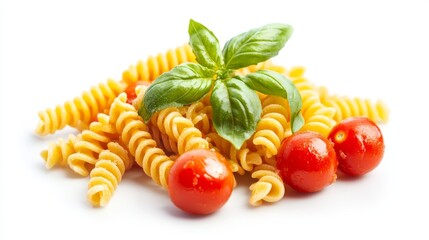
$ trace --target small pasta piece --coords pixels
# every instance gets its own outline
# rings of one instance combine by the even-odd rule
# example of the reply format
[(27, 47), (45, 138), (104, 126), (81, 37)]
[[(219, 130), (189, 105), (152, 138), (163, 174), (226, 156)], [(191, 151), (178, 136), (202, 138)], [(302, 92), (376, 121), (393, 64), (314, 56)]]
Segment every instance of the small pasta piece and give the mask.
[(389, 115), (389, 111), (387, 105), (383, 101), (379, 100), (374, 103), (374, 102), (369, 99), (361, 98), (352, 98), (345, 96), (329, 95), (325, 87), (319, 87), (318, 90), (321, 96), (322, 103), (328, 107), (332, 107), (336, 109), (336, 113), (334, 119), (338, 122), (347, 118), (351, 117), (360, 116), (367, 117), (373, 121), (377, 123), (387, 123)]
[(57, 165), (62, 166), (66, 166), (68, 157), (72, 154), (75, 153), (74, 145), (76, 141), (77, 137), (74, 135), (70, 134), (67, 140), (60, 138), (57, 142), (53, 142), (49, 143), (48, 149), (42, 151), (41, 153), (41, 157), (45, 160), (45, 164), (48, 169), (49, 169)]
[(195, 62), (196, 57), (193, 53), (191, 48), (187, 43), (174, 49), (170, 49), (165, 53), (161, 53), (155, 56), (151, 56), (145, 61), (140, 61), (135, 65), (130, 66), (127, 70), (123, 72), (122, 77), (123, 81), (130, 85), (134, 83), (139, 80), (152, 82), (160, 75), (165, 72), (169, 71), (176, 66), (183, 63), (188, 62)]
[(196, 128), (197, 128), (204, 134), (205, 134), (209, 133), (212, 129), (212, 121), (211, 123), (212, 115), (212, 109), (211, 105), (206, 105), (202, 102), (201, 101), (197, 101), (197, 102), (191, 104), (187, 109), (186, 114), (186, 118), (190, 119)]
[(93, 87), (88, 91), (83, 92), (81, 96), (75, 98), (71, 101), (67, 101), (62, 105), (58, 105), (53, 109), (50, 108), (38, 113), (40, 120), (36, 129), (36, 133), (41, 136), (45, 135), (52, 134), (68, 125), (78, 129), (87, 129), (90, 123), (96, 118), (97, 114), (102, 112), (111, 105), (114, 99), (119, 93), (125, 91), (126, 85), (111, 79), (110, 79), (105, 83), (101, 83)]
[(253, 144), (255, 145), (259, 153), (267, 158), (270, 158), (277, 155), (278, 149), (281, 143), (285, 137), (291, 135), (290, 121), (288, 101), (283, 98), (275, 96), (267, 96), (262, 102), (262, 114), (260, 122), (257, 125), (256, 131), (252, 137)]
[(167, 135), (161, 132), (160, 131), (158, 128), (149, 123), (149, 131), (153, 138), (156, 142), (158, 147), (159, 147), (165, 150), (167, 154), (178, 154), (177, 142), (173, 139), (171, 138)]
[(288, 74), (298, 90), (301, 96), (302, 100), (302, 114), (304, 118), (305, 122), (301, 130), (305, 131), (306, 130), (319, 132), (323, 136), (327, 137), (331, 129), (335, 126), (337, 122), (333, 118), (336, 112), (336, 109), (331, 107), (327, 107), (321, 103), (320, 96), (315, 86), (308, 81), (303, 75), (305, 69), (301, 67), (295, 67), (297, 68), (292, 68)]
[(226, 157), (230, 165), (232, 171), (244, 176), (245, 171), (251, 171), (256, 166), (262, 164), (262, 157), (255, 151), (251, 150), (248, 146), (249, 142), (245, 142), (241, 148), (237, 150), (231, 143), (224, 139), (216, 133), (212, 132), (212, 133), (207, 134), (207, 139), (210, 143), (211, 147), (222, 154)]
[(179, 155), (180, 155), (187, 151), (194, 149), (208, 149), (209, 145), (206, 139), (202, 138), (202, 134), (200, 130), (196, 128), (190, 119), (183, 117), (181, 112), (178, 108), (172, 107), (164, 109), (153, 115), (151, 121), (153, 125), (157, 127), (163, 133), (167, 135), (172, 139), (177, 142), (177, 147)]
[(107, 113), (110, 106), (114, 99), (129, 86), (140, 80), (151, 81), (155, 79), (161, 74), (184, 62), (195, 62), (195, 57), (190, 46), (186, 44), (174, 49), (170, 50), (162, 54), (161, 53), (154, 57), (150, 57), (145, 61), (140, 61), (135, 65), (133, 65), (123, 72), (121, 81), (117, 81), (110, 79), (105, 83), (101, 83), (93, 87), (88, 91), (83, 92), (81, 96), (77, 97), (70, 101), (66, 101), (63, 105), (57, 105), (54, 109), (49, 108), (38, 113), (39, 118), (39, 122), (36, 128), (36, 133), (42, 136), (52, 134), (68, 125), (81, 130), (87, 129), (93, 119), (95, 119), (98, 113)]
[(115, 127), (110, 123), (110, 119), (108, 115), (101, 113), (96, 117), (98, 117), (98, 121), (91, 123), (88, 130), (84, 130), (80, 135), (79, 139), (74, 143), (74, 147), (76, 152), (72, 154), (68, 157), (68, 164), (71, 169), (76, 173), (82, 176), (87, 176), (89, 172), (94, 166), (98, 158), (99, 153), (103, 150), (107, 148), (107, 144), (110, 142), (118, 139), (118, 136)]
[(284, 183), (281, 178), (278, 174), (276, 168), (270, 165), (264, 164), (263, 165), (257, 166), (254, 170), (251, 175), (252, 178), (258, 179), (258, 181), (252, 184), (249, 188), (251, 191), (251, 195), (249, 199), (249, 203), (253, 206), (257, 206), (262, 205), (263, 201), (268, 202), (276, 202), (282, 199), (284, 195), (285, 191)]
[(121, 180), (126, 170), (132, 166), (132, 160), (129, 156), (127, 151), (117, 142), (109, 142), (107, 146), (108, 149), (102, 151), (99, 155), (98, 161), (96, 163), (94, 169), (91, 170), (88, 186), (87, 199), (93, 206), (97, 207), (101, 206), (102, 207), (107, 205)]
[(160, 185), (166, 189), (168, 188), (168, 178), (169, 170), (174, 162), (165, 153), (161, 148), (157, 147), (156, 142), (148, 131), (147, 125), (143, 122), (136, 109), (131, 105), (126, 103), (127, 97), (124, 92), (117, 97), (112, 105), (110, 113), (111, 123), (115, 125), (117, 132), (120, 133), (122, 140), (127, 147), (131, 155), (135, 157), (135, 160), (138, 165), (143, 168), (145, 174), (152, 178), (158, 185)]

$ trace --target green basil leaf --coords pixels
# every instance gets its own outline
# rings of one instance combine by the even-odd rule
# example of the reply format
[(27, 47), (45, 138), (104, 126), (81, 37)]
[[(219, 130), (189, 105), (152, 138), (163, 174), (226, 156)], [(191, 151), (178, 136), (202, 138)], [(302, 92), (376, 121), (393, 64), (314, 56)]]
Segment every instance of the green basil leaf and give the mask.
[(169, 107), (178, 107), (190, 104), (200, 99), (210, 91), (212, 85), (214, 72), (213, 71), (195, 63), (184, 63), (161, 75), (150, 85), (146, 92), (139, 110), (139, 115), (143, 118), (145, 122), (149, 121), (152, 115), (156, 112)]
[(236, 69), (245, 67), (256, 64), (260, 62), (265, 61), (277, 55), (290, 37), (293, 31), (292, 26), (278, 23), (274, 23), (250, 30), (250, 31), (239, 34), (228, 41), (223, 48), (223, 54), (226, 68), (231, 69)]
[(210, 101), (213, 109), (213, 123), (217, 133), (232, 144), (238, 150), (246, 140), (250, 138), (255, 131), (257, 123), (259, 122), (262, 109), (260, 101), (256, 93), (242, 82), (233, 78), (226, 81), (219, 80), (215, 82)]
[(248, 86), (252, 89), (261, 93), (269, 95), (273, 95), (282, 97), (288, 100), (290, 110), (291, 114), (291, 123), (292, 133), (297, 131), (304, 125), (304, 120), (301, 112), (302, 106), (302, 100), (300, 95), (297, 89), (293, 83), (287, 78), (283, 75), (273, 71), (267, 70), (261, 70), (249, 74), (245, 76), (237, 76), (237, 78), (244, 82)]
[(196, 57), (197, 62), (206, 67), (213, 69), (220, 69), (223, 65), (223, 58), (221, 48), (218, 40), (211, 30), (208, 29), (203, 25), (191, 19), (189, 25), (188, 31), (190, 38), (189, 43), (192, 48), (194, 53)]

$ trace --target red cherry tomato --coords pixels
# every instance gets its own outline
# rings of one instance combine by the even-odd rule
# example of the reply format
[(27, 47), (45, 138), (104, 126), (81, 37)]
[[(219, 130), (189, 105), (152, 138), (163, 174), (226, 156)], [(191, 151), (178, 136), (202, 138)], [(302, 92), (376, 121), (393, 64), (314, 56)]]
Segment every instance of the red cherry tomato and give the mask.
[(209, 214), (214, 212), (223, 206), (227, 201), (232, 193), (234, 182), (233, 174), (225, 158), (220, 154), (213, 151), (202, 149), (188, 151), (175, 160), (175, 162), (170, 171), (168, 180), (169, 194), (172, 201), (176, 206), (186, 212), (193, 214)]
[(133, 102), (137, 97), (136, 93), (135, 92), (135, 88), (140, 85), (144, 85), (149, 86), (150, 84), (150, 82), (144, 81), (138, 81), (133, 84), (127, 87), (124, 92), (127, 94), (127, 103), (132, 104)]
[(321, 190), (335, 181), (338, 162), (333, 148), (333, 144), (327, 139), (318, 133), (309, 131), (307, 132), (298, 132), (285, 139), (280, 146), (278, 155), (277, 156), (277, 167), (283, 181), (294, 189), (301, 192), (316, 192)]
[(333, 142), (339, 164), (338, 168), (347, 175), (358, 176), (363, 175), (371, 171), (378, 166), (382, 159), (384, 154), (384, 150), (385, 146), (382, 134), (378, 126), (371, 120), (365, 117), (353, 117), (344, 120), (337, 124), (331, 131), (328, 138)]

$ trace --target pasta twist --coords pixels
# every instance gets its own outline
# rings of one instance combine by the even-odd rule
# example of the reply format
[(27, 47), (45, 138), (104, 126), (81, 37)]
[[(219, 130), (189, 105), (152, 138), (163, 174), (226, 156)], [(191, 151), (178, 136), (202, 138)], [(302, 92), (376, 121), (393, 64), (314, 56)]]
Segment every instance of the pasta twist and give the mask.
[(190, 119), (196, 128), (198, 128), (201, 132), (205, 134), (209, 133), (212, 129), (212, 125), (211, 121), (212, 117), (212, 109), (211, 105), (206, 105), (202, 102), (201, 101), (197, 101), (197, 102), (191, 104), (187, 109), (186, 114), (186, 118)]
[(93, 87), (88, 91), (83, 92), (81, 96), (75, 98), (71, 101), (67, 101), (62, 105), (58, 105), (53, 109), (50, 108), (38, 113), (40, 120), (36, 129), (36, 134), (43, 135), (52, 134), (68, 125), (80, 129), (87, 129), (90, 123), (96, 118), (97, 114), (105, 111), (119, 93), (124, 91), (126, 87), (125, 84), (110, 79), (105, 83), (101, 83)]
[(121, 81), (117, 81), (110, 79), (105, 83), (101, 83), (93, 87), (88, 91), (83, 92), (81, 96), (75, 98), (71, 101), (67, 101), (62, 105), (58, 105), (53, 109), (49, 108), (38, 113), (40, 120), (36, 128), (36, 133), (43, 136), (44, 135), (52, 134), (68, 125), (80, 130), (87, 129), (92, 120), (95, 119), (98, 113), (107, 113), (110, 106), (114, 99), (129, 86), (140, 80), (153, 81), (161, 74), (184, 62), (191, 62), (195, 61), (195, 57), (189, 45), (185, 44), (175, 49), (170, 50), (163, 54), (159, 54), (155, 57), (150, 57), (145, 61), (140, 61), (135, 65), (133, 65), (123, 72)]
[(330, 131), (336, 124), (336, 122), (333, 118), (336, 112), (336, 109), (331, 107), (327, 107), (321, 103), (320, 97), (318, 92), (315, 86), (308, 81), (303, 75), (305, 68), (297, 67), (290, 70), (289, 75), (293, 83), (294, 83), (300, 94), (302, 99), (302, 112), (305, 122), (305, 123), (301, 130), (305, 131), (306, 130), (315, 131), (326, 137), (327, 137)]
[(135, 157), (135, 160), (139, 166), (143, 168), (145, 174), (152, 178), (156, 183), (166, 188), (168, 187), (168, 178), (169, 170), (174, 162), (166, 155), (162, 149), (158, 148), (155, 140), (153, 140), (151, 135), (148, 131), (147, 125), (143, 122), (136, 109), (131, 105), (126, 103), (127, 97), (125, 93), (121, 93), (115, 100), (111, 107), (110, 116), (111, 123), (115, 125), (116, 129), (121, 135), (122, 140), (128, 148), (131, 155)]
[(178, 108), (172, 107), (160, 111), (152, 116), (151, 122), (156, 126), (157, 126), (160, 131), (176, 141), (177, 145), (178, 153), (182, 154), (187, 151), (194, 149), (208, 149), (209, 145), (206, 139), (202, 138), (202, 134), (200, 130), (196, 128), (190, 119), (183, 117), (181, 112)]
[(289, 110), (288, 101), (283, 98), (275, 96), (267, 96), (262, 102), (262, 114), (261, 119), (257, 126), (256, 130), (252, 138), (253, 139), (253, 143), (256, 147), (259, 153), (267, 158), (270, 158), (276, 155), (283, 139), (291, 134)]
[(79, 136), (79, 139), (75, 142), (74, 147), (76, 152), (72, 154), (68, 157), (68, 164), (71, 169), (76, 173), (82, 176), (86, 176), (89, 174), (89, 170), (93, 168), (98, 158), (99, 153), (103, 150), (107, 148), (107, 144), (112, 141), (118, 139), (118, 136), (115, 127), (109, 123), (110, 119), (108, 115), (102, 113), (97, 116), (99, 121), (91, 123), (88, 130), (84, 130)]
[(192, 51), (192, 49), (187, 43), (174, 49), (170, 49), (165, 53), (154, 56), (150, 56), (146, 61), (140, 61), (135, 65), (130, 66), (127, 70), (123, 72), (122, 77), (123, 81), (130, 85), (140, 80), (148, 81), (152, 82), (154, 80), (160, 75), (165, 72), (169, 71), (176, 66), (183, 63), (188, 62), (195, 62), (196, 58)]
[(70, 134), (67, 140), (65, 140), (61, 138), (56, 142), (51, 142), (49, 145), (48, 149), (41, 152), (41, 157), (45, 160), (45, 164), (48, 169), (49, 169), (55, 166), (55, 165), (66, 166), (68, 157), (72, 154), (75, 153), (74, 145), (77, 139), (75, 135)]
[(96, 163), (90, 174), (90, 180), (88, 184), (88, 188), (87, 197), (89, 202), (94, 206), (105, 206), (110, 200), (119, 183), (120, 183), (125, 170), (130, 168), (132, 165), (132, 160), (129, 156), (127, 151), (117, 142), (110, 142), (107, 146), (108, 149), (102, 151), (99, 155), (98, 161)]
[(161, 132), (160, 131), (158, 128), (149, 123), (149, 129), (150, 133), (157, 144), (157, 146), (165, 150), (167, 154), (173, 154), (177, 155), (178, 153), (177, 142), (173, 139), (171, 138), (167, 135)]
[(253, 167), (262, 164), (262, 158), (257, 152), (252, 150), (249, 147), (249, 142), (245, 142), (241, 148), (237, 150), (231, 143), (224, 139), (216, 133), (212, 132), (207, 135), (207, 139), (210, 143), (211, 147), (222, 154), (227, 158), (230, 165), (232, 171), (244, 176), (245, 171), (252, 171)]
[(249, 199), (249, 203), (253, 206), (262, 205), (263, 201), (270, 202), (276, 202), (282, 199), (285, 192), (285, 188), (283, 182), (281, 178), (277, 173), (276, 168), (270, 165), (264, 164), (257, 166), (251, 175), (251, 177), (259, 180), (248, 188), (252, 191)]
[(368, 117), (368, 118), (377, 123), (387, 123), (389, 115), (389, 111), (387, 105), (383, 101), (379, 100), (374, 103), (370, 99), (358, 98), (352, 98), (345, 96), (329, 95), (325, 87), (319, 87), (318, 90), (321, 96), (321, 100), (324, 105), (335, 108), (336, 112), (334, 119), (338, 122), (349, 117), (360, 116)]

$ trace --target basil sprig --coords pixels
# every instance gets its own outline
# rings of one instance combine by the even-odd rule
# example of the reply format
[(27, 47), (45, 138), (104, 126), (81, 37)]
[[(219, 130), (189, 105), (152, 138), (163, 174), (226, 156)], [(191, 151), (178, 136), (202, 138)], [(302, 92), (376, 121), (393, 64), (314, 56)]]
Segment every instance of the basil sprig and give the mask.
[(170, 107), (177, 107), (187, 105), (199, 100), (211, 92), (210, 100), (213, 110), (213, 124), (218, 134), (233, 144), (236, 149), (240, 148), (244, 142), (252, 136), (260, 119), (262, 109), (260, 101), (255, 91), (270, 95), (275, 95), (287, 99), (290, 107), (292, 132), (296, 132), (301, 128), (304, 122), (301, 112), (302, 102), (300, 95), (292, 82), (283, 75), (269, 70), (262, 70), (243, 76), (234, 76), (233, 70), (256, 64), (276, 56), (283, 47), (292, 34), (291, 26), (279, 23), (266, 25), (240, 34), (230, 39), (221, 51), (220, 44), (214, 33), (200, 23), (190, 19), (188, 31), (190, 38), (189, 43), (196, 57), (197, 63), (184, 63), (161, 75), (150, 85), (146, 92), (139, 110), (139, 114), (147, 123), (155, 112)]

